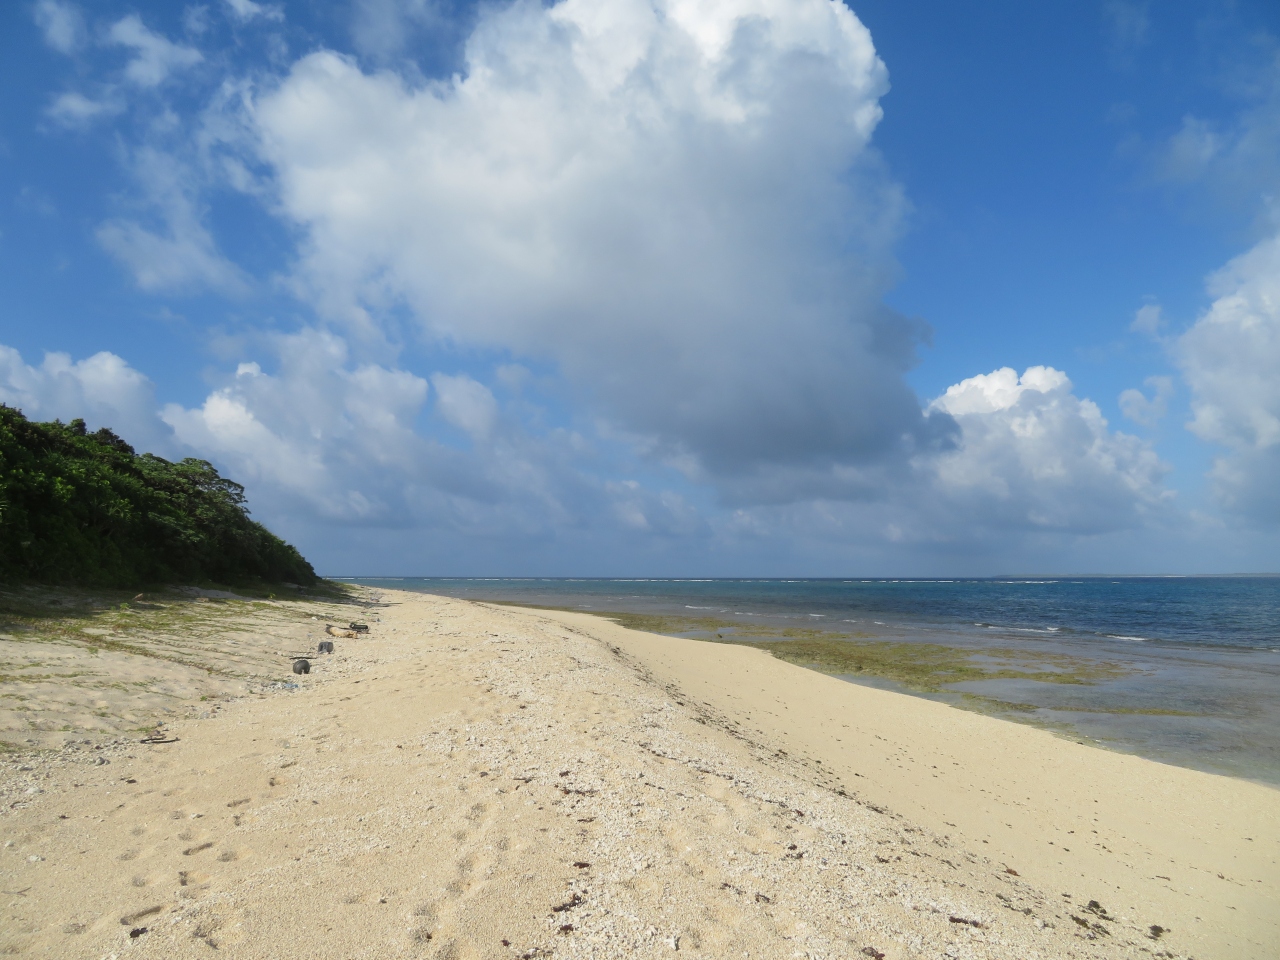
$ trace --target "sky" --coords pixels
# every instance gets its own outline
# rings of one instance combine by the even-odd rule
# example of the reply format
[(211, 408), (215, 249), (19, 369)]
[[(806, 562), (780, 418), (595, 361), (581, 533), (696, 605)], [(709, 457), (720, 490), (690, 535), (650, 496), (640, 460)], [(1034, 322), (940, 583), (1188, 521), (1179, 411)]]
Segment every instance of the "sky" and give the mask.
[(300, 548), (326, 576), (979, 576), (1007, 574), (1280, 572), (1280, 8), (1270, 0), (1048, 3), (858, 0), (577, 0), (468, 3), (445, 0), (208, 0), (198, 3), (37, 0), (0, 8), (0, 401), (40, 420), (82, 418), (164, 458), (205, 458), (245, 486), (253, 515)]

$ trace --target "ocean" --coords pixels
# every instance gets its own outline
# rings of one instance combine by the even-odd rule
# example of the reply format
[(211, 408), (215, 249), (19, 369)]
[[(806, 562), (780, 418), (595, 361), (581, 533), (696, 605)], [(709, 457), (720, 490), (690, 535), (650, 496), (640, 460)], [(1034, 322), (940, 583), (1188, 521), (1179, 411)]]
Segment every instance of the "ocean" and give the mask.
[[(790, 655), (789, 643), (852, 643), (873, 650), (869, 669), (835, 674), (854, 682), (926, 697), (1044, 727), (1063, 735), (1160, 761), (1280, 785), (1280, 577), (1011, 577), (980, 579), (621, 579), (337, 578), (345, 581), (470, 599), (632, 615), (631, 623), (655, 631), (696, 638), (766, 643), (779, 655)], [(929, 675), (907, 669), (914, 649), (921, 663), (963, 664), (964, 671)]]

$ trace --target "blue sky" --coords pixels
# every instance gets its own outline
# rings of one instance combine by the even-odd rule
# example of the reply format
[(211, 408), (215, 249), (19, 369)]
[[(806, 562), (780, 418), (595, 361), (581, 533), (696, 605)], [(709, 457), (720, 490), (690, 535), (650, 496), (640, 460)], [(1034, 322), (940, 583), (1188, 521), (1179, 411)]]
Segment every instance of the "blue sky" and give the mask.
[(298, 544), (324, 573), (480, 575), (975, 575), (1005, 572), (1221, 572), (1280, 568), (1280, 261), (1280, 11), (1270, 2), (987, 4), (734, 0), (714, 8), (672, 0), (467, 5), (411, 0), (90, 4), (46, 0), (5, 5), (0, 33), (0, 399), (38, 418), (82, 416), (166, 457), (201, 456), (246, 484), (255, 515)]

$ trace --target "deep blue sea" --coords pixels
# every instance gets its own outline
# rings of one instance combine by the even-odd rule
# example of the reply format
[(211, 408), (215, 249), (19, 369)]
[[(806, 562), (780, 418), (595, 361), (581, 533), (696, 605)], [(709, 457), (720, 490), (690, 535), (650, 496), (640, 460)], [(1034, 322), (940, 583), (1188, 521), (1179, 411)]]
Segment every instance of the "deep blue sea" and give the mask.
[[(698, 616), (780, 631), (800, 625), (885, 640), (944, 643), (977, 651), (993, 648), (1093, 659), (1123, 668), (1124, 675), (1085, 687), (1025, 680), (998, 680), (954, 685), (935, 699), (959, 703), (970, 693), (1025, 705), (1016, 719), (1042, 724), (1071, 736), (1160, 760), (1280, 785), (1280, 577), (1114, 577), (1006, 578), (941, 580), (845, 579), (548, 579), (350, 578), (352, 582), (480, 600), (492, 600), (600, 611)], [(893, 683), (851, 676), (850, 681), (892, 688)]]

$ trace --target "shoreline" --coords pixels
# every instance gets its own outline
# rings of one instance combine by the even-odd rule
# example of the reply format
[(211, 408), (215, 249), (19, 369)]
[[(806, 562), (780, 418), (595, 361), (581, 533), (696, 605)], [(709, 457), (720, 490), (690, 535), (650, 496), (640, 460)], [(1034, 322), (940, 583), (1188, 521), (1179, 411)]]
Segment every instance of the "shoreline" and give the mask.
[(747, 648), (633, 632), (590, 615), (526, 610), (385, 590), (368, 638), (344, 641), (295, 691), (221, 701), (208, 718), (173, 721), (174, 743), (111, 751), (109, 766), (69, 760), (21, 773), (6, 768), (5, 846), (0, 864), (8, 911), (2, 947), (29, 955), (205, 956), (213, 946), (231, 956), (713, 956), (850, 955), (992, 957), (1124, 956), (1267, 957), (1280, 948), (1280, 791), (1075, 744), (1041, 730), (823, 676)]
[[(935, 701), (856, 684), (779, 661), (751, 648), (641, 634), (616, 627), (599, 632), (637, 656), (656, 676), (675, 684), (733, 725), (789, 747), (790, 754), (815, 758), (824, 773), (855, 786), (878, 803), (1000, 860), (1047, 889), (1069, 891), (1083, 879), (1113, 876), (1118, 866), (1131, 875), (1138, 860), (1163, 862), (1138, 882), (1104, 884), (1135, 899), (1132, 909), (1172, 910), (1208, 878), (1226, 883), (1226, 864), (1248, 871), (1259, 894), (1254, 911), (1274, 910), (1280, 896), (1280, 792), (1268, 785), (1185, 768), (1072, 740), (1032, 726), (959, 709)], [(747, 690), (779, 701), (780, 710), (748, 701)], [(547, 616), (574, 624), (591, 615), (547, 612)], [(1280, 951), (1280, 923), (1272, 923), (1269, 944)]]
[[(1267, 679), (1280, 679), (1274, 652), (1249, 648), (1186, 648), (1170, 644), (1106, 650), (1064, 642), (1060, 636), (1038, 638), (1034, 647), (1012, 648), (1007, 637), (980, 641), (900, 623), (887, 632), (853, 634), (825, 623), (803, 628), (750, 625), (703, 616), (543, 605), (507, 600), (475, 601), (538, 611), (589, 614), (634, 630), (675, 638), (731, 644), (770, 652), (779, 659), (854, 684), (920, 698), (978, 714), (1026, 725), (1106, 750), (1280, 789), (1280, 705)], [(777, 618), (807, 621), (800, 614)], [(1253, 689), (1238, 688), (1243, 676)]]

